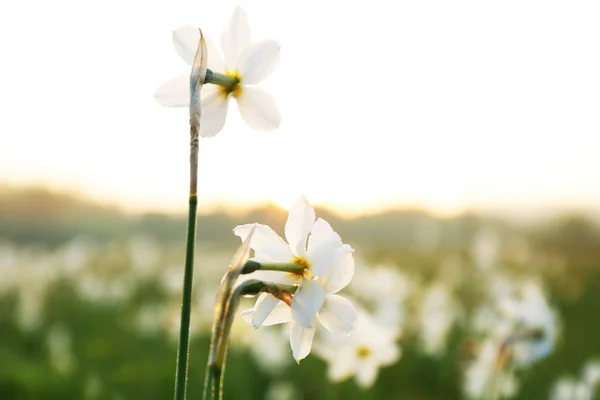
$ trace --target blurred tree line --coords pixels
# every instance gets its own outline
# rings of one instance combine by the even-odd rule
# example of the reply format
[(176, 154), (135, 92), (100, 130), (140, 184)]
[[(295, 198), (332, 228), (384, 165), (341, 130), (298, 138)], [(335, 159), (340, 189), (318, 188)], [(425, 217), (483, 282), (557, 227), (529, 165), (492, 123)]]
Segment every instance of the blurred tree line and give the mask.
[[(527, 226), (512, 224), (503, 218), (472, 213), (445, 218), (436, 217), (422, 210), (396, 210), (350, 218), (344, 218), (327, 209), (317, 209), (317, 214), (331, 223), (349, 244), (360, 242), (362, 247), (374, 246), (380, 249), (388, 247), (402, 250), (427, 247), (429, 242), (434, 242), (436, 247), (442, 249), (460, 248), (468, 245), (477, 231), (483, 226), (491, 228), (500, 235), (518, 232), (533, 237), (538, 245), (572, 255), (574, 263), (585, 263), (600, 254), (600, 224), (589, 215), (575, 213), (568, 215), (561, 215)], [(23, 188), (18, 189), (0, 186), (0, 236), (19, 244), (38, 243), (58, 245), (79, 235), (86, 235), (100, 241), (113, 240), (121, 236), (128, 237), (134, 234), (146, 234), (168, 243), (184, 241), (185, 236), (186, 214), (149, 213), (138, 215), (127, 214), (116, 207), (98, 203), (72, 194), (53, 192), (41, 187)], [(239, 242), (232, 232), (233, 227), (239, 224), (258, 222), (272, 226), (277, 230), (283, 226), (288, 213), (275, 205), (267, 205), (245, 212), (216, 211), (210, 214), (200, 214), (198, 224), (198, 240), (206, 244), (221, 244), (228, 247)]]

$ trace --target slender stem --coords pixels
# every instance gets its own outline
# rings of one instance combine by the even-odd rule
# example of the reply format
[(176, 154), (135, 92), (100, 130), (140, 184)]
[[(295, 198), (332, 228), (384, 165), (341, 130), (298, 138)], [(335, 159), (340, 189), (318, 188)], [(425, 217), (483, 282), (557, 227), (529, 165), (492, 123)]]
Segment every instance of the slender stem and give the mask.
[(197, 184), (198, 162), (198, 128), (193, 124), (190, 129), (190, 178), (189, 207), (187, 231), (185, 264), (184, 271), (180, 329), (177, 359), (175, 391), (174, 400), (184, 400), (186, 396), (187, 374), (189, 351), (189, 340), (191, 308), (194, 255), (195, 249), (196, 233), (197, 211)]
[(208, 364), (205, 374), (205, 379), (202, 400), (212, 400), (220, 398), (221, 375), (221, 371), (219, 366), (215, 362), (211, 362), (213, 363)]

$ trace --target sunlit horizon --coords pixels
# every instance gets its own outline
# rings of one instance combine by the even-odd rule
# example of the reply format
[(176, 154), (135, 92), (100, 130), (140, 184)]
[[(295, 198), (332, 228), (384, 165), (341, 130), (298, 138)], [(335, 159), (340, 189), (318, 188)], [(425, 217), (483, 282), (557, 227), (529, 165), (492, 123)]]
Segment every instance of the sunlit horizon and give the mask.
[[(569, 204), (565, 203), (540, 205), (533, 202), (528, 203), (520, 202), (504, 204), (474, 204), (453, 208), (444, 208), (422, 202), (395, 202), (371, 204), (360, 206), (342, 205), (326, 201), (317, 201), (304, 193), (277, 199), (271, 198), (248, 200), (236, 200), (228, 198), (199, 199), (199, 214), (207, 214), (225, 212), (230, 214), (245, 213), (253, 210), (267, 207), (287, 211), (293, 202), (300, 194), (306, 196), (313, 206), (324, 209), (342, 218), (352, 218), (391, 212), (423, 212), (435, 217), (444, 218), (453, 217), (467, 213), (477, 213), (482, 215), (497, 216), (523, 222), (529, 221), (533, 222), (555, 216), (573, 214), (585, 214), (599, 221), (600, 207), (596, 204)], [(82, 201), (104, 207), (115, 208), (122, 212), (134, 215), (150, 213), (183, 214), (187, 212), (187, 198), (183, 198), (171, 205), (143, 202), (119, 201), (109, 196), (93, 196), (81, 189), (77, 189), (44, 184), (40, 182), (28, 184), (0, 184), (0, 189), (5, 188), (12, 192), (41, 190), (57, 196), (66, 195)]]

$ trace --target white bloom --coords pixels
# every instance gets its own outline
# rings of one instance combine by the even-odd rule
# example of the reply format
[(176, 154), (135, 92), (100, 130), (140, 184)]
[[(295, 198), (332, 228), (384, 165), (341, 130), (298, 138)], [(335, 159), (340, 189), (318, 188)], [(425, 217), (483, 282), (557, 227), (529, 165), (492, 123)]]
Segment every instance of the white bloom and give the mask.
[(366, 314), (361, 312), (358, 316), (355, 328), (351, 335), (344, 337), (332, 334), (323, 335), (323, 341), (319, 340), (315, 349), (319, 355), (329, 363), (328, 376), (333, 381), (341, 381), (353, 376), (361, 387), (368, 388), (374, 384), (379, 369), (384, 366), (392, 365), (400, 358), (400, 350), (395, 341), (396, 335), (395, 331), (381, 326)]
[(437, 283), (431, 286), (427, 289), (420, 303), (418, 312), (419, 316), (419, 322), (421, 330), (420, 337), (423, 348), (425, 352), (432, 355), (441, 353), (445, 349), (446, 339), (455, 321), (458, 311), (457, 303), (455, 302), (449, 289), (445, 284)]
[(270, 329), (259, 332), (255, 330), (245, 321), (235, 317), (230, 336), (231, 345), (248, 349), (252, 355), (258, 366), (271, 375), (276, 375), (286, 368), (290, 364), (287, 333), (279, 329)]
[(514, 371), (519, 368), (526, 367), (535, 361), (547, 356), (553, 349), (557, 334), (557, 322), (555, 313), (549, 306), (540, 287), (532, 282), (525, 282), (516, 287), (510, 287), (503, 284), (492, 290), (492, 303), (477, 310), (473, 324), (484, 334), (488, 336), (482, 345), (476, 361), (469, 366), (465, 375), (466, 379), (464, 389), (469, 398), (487, 398), (491, 395), (502, 395), (510, 397), (516, 392), (518, 383)]
[(479, 307), (476, 311), (472, 322), (476, 331), (489, 336), (500, 342), (505, 342), (510, 349), (514, 363), (518, 367), (524, 367), (545, 357), (553, 351), (558, 335), (559, 322), (556, 313), (549, 305), (540, 286), (534, 282), (524, 282), (515, 287), (503, 285), (501, 289), (492, 290), (490, 303)]
[(500, 253), (500, 237), (496, 232), (489, 228), (481, 228), (474, 237), (471, 243), (471, 254), (476, 266), (477, 267), (483, 270), (489, 270), (498, 265)]
[(551, 394), (551, 400), (591, 400), (595, 398), (595, 394), (599, 384), (600, 384), (600, 361), (589, 361), (584, 367), (582, 373), (582, 379), (575, 379), (568, 377), (560, 378), (554, 385)]
[(265, 395), (265, 400), (295, 400), (300, 398), (294, 386), (291, 382), (279, 381), (275, 381), (269, 385)]
[(379, 324), (387, 328), (393, 329), (400, 335), (404, 322), (405, 312), (404, 304), (410, 293), (410, 288), (414, 287), (414, 283), (404, 274), (399, 269), (396, 265), (380, 265), (373, 267), (369, 267), (363, 263), (359, 263), (357, 267), (353, 280), (348, 287), (352, 293), (369, 312), (377, 322)]
[(586, 383), (592, 387), (596, 387), (596, 386), (600, 385), (600, 361), (592, 361), (587, 364), (584, 368), (583, 376)]
[(561, 378), (554, 386), (550, 398), (552, 400), (593, 400), (593, 391), (586, 383), (568, 378)]
[[(253, 326), (257, 328), (262, 325), (290, 322), (290, 342), (294, 357), (298, 361), (306, 357), (311, 349), (317, 321), (331, 331), (347, 334), (352, 330), (357, 314), (351, 302), (336, 293), (348, 285), (354, 273), (354, 260), (350, 246), (343, 244), (339, 236), (326, 221), (320, 218), (315, 221), (315, 213), (304, 197), (300, 197), (290, 209), (285, 228), (286, 244), (269, 226), (257, 224), (249, 246), (255, 251), (253, 260), (263, 263), (295, 263), (305, 267), (304, 273), (300, 275), (279, 272), (259, 271), (253, 274), (255, 279), (297, 286), (290, 308), (270, 294), (261, 294), (251, 312)], [(244, 241), (254, 224), (235, 227), (234, 233)]]
[(506, 318), (511, 322), (513, 333), (539, 331), (539, 334), (532, 337), (514, 341), (513, 348), (515, 362), (519, 365), (524, 366), (543, 358), (550, 354), (554, 348), (558, 333), (558, 323), (556, 313), (549, 306), (540, 287), (533, 283), (528, 283), (523, 286), (519, 298), (505, 299), (500, 306)]
[(493, 340), (489, 339), (482, 343), (475, 360), (468, 366), (465, 372), (464, 379), (463, 390), (467, 398), (472, 399), (511, 397), (515, 395), (518, 389), (518, 382), (512, 372), (507, 368), (506, 349), (496, 343)]
[[(272, 96), (255, 85), (261, 82), (275, 69), (279, 62), (280, 48), (279, 44), (271, 39), (252, 43), (246, 12), (238, 5), (221, 37), (224, 60), (209, 39), (205, 37), (208, 54), (207, 66), (210, 70), (236, 78), (239, 83), (229, 92), (220, 86), (209, 84), (203, 86), (201, 92), (201, 101), (202, 111), (200, 121), (200, 137), (211, 137), (217, 134), (223, 127), (226, 119), (229, 99), (232, 97), (236, 99), (242, 117), (248, 125), (254, 129), (265, 131), (273, 130), (279, 126), (281, 118), (278, 108)], [(189, 75), (182, 75), (168, 81), (157, 89), (155, 96), (160, 104), (170, 107), (188, 107), (190, 102)], [(175, 49), (185, 62), (192, 65), (200, 37), (199, 30), (188, 25), (177, 29), (172, 33)]]

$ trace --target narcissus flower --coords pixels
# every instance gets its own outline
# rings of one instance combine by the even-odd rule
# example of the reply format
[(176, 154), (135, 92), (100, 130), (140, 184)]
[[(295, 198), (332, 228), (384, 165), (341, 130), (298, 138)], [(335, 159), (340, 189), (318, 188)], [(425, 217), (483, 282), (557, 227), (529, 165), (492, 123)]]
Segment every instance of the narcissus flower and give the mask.
[(529, 340), (514, 340), (512, 345), (514, 353), (514, 362), (520, 366), (527, 366), (548, 356), (554, 349), (559, 331), (559, 322), (556, 312), (550, 307), (540, 286), (532, 282), (524, 283), (518, 295), (512, 298), (505, 298), (500, 304), (500, 308), (504, 316), (511, 325), (513, 334), (516, 338), (529, 336)]
[(322, 335), (315, 347), (317, 354), (329, 363), (328, 375), (331, 380), (337, 382), (355, 376), (357, 383), (362, 387), (366, 388), (370, 387), (375, 383), (378, 371), (382, 367), (392, 365), (399, 359), (401, 352), (396, 342), (397, 333), (392, 329), (388, 329), (380, 325), (365, 313), (361, 312), (358, 317), (355, 329), (351, 336), (341, 337), (331, 334)]
[[(257, 224), (256, 230), (249, 245), (255, 252), (253, 260), (262, 263), (292, 263), (302, 267), (302, 273), (292, 273), (269, 271), (257, 271), (252, 274), (255, 279), (290, 285), (297, 285), (297, 289), (289, 306), (269, 294), (261, 294), (250, 314), (253, 326), (257, 328), (262, 325), (290, 322), (290, 341), (294, 357), (298, 361), (306, 357), (310, 351), (318, 322), (330, 331), (348, 335), (352, 330), (357, 317), (357, 313), (351, 302), (336, 293), (348, 285), (354, 273), (354, 261), (351, 247), (342, 243), (341, 239), (326, 221), (320, 218), (315, 221), (315, 211), (302, 196), (291, 207), (285, 227), (286, 244), (269, 226)], [(234, 233), (244, 241), (254, 224), (235, 227)]]
[[(212, 71), (232, 77), (236, 83), (231, 87), (227, 88), (218, 85), (206, 84), (201, 89), (201, 100), (200, 137), (211, 137), (217, 134), (223, 127), (226, 119), (229, 101), (232, 97), (236, 100), (242, 117), (251, 128), (264, 131), (273, 130), (280, 125), (281, 116), (277, 106), (271, 95), (255, 86), (266, 78), (279, 64), (280, 46), (276, 41), (270, 40), (251, 42), (251, 36), (246, 12), (239, 5), (235, 10), (226, 29), (221, 36), (224, 60), (209, 39), (205, 36), (208, 54), (207, 67)], [(190, 102), (189, 75), (182, 75), (168, 81), (157, 89), (155, 97), (160, 104), (170, 107), (188, 107)], [(200, 36), (198, 29), (188, 25), (177, 28), (173, 33), (173, 40), (176, 51), (186, 63), (192, 65)]]
[(478, 346), (476, 358), (469, 363), (464, 373), (464, 378), (463, 389), (466, 399), (501, 398), (514, 396), (518, 392), (519, 383), (513, 370), (508, 367), (509, 358), (506, 347), (498, 344), (492, 339), (487, 339)]

